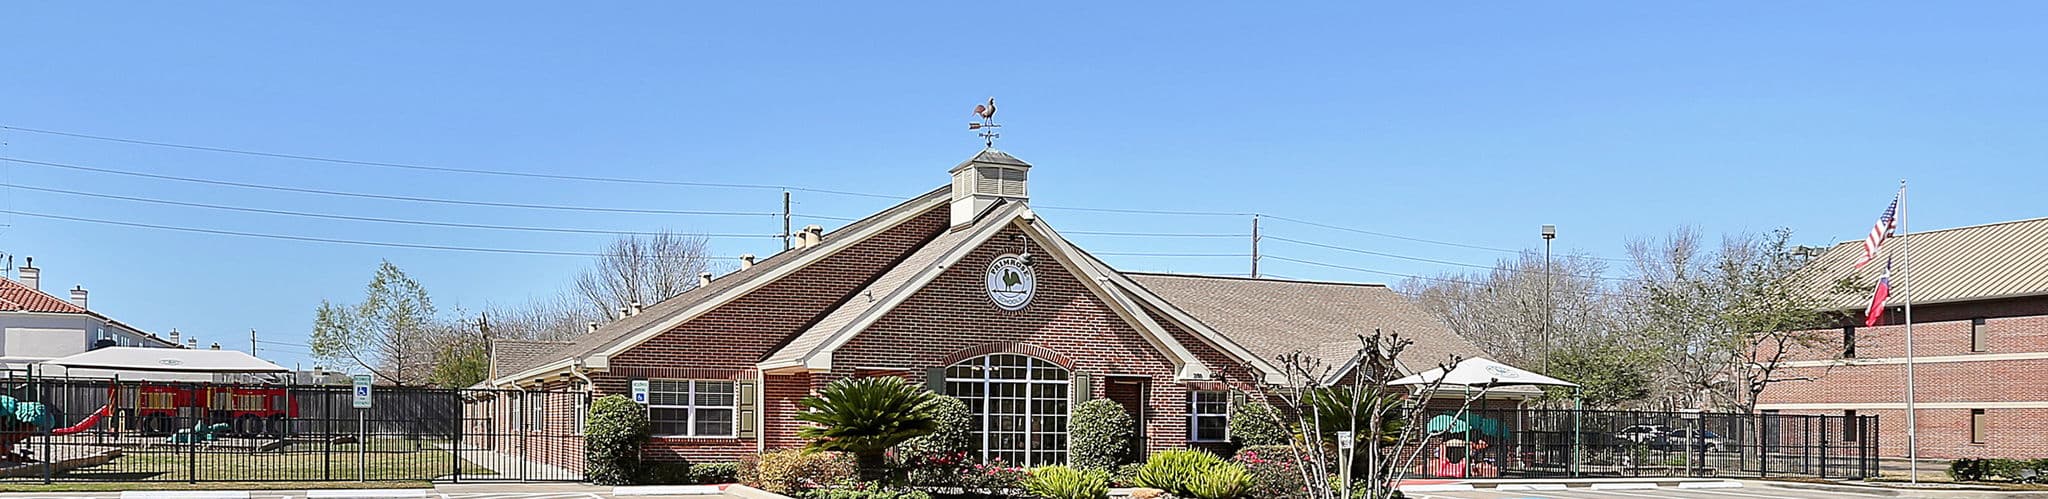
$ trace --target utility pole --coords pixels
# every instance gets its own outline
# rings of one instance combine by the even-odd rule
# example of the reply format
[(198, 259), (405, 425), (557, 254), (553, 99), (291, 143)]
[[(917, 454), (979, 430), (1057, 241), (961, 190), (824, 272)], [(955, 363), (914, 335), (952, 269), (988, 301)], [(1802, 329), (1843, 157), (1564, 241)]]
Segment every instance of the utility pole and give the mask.
[(1551, 295), (1552, 270), (1551, 257), (1552, 240), (1556, 237), (1556, 230), (1554, 225), (1544, 224), (1541, 229), (1541, 235), (1545, 244), (1543, 282), (1544, 304), (1544, 320), (1542, 328), (1543, 354), (1543, 371), (1546, 375), (1551, 373), (1551, 348), (1552, 344), (1550, 334), (1554, 305)]
[(1261, 236), (1260, 235), (1260, 215), (1254, 213), (1252, 217), (1251, 240), (1251, 256), (1250, 277), (1254, 279), (1259, 278), (1259, 266), (1260, 254), (1259, 249)]
[(782, 226), (781, 237), (784, 243), (785, 251), (793, 248), (792, 233), (791, 195), (790, 191), (784, 190), (783, 195)]
[(250, 333), (250, 356), (257, 356), (258, 346), (257, 331), (253, 328)]

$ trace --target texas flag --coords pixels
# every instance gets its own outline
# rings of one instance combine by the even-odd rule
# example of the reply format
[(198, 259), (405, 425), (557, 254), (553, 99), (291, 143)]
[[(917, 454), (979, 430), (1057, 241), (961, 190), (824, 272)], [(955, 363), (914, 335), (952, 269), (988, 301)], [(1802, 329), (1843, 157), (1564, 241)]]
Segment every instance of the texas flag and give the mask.
[(1889, 296), (1890, 288), (1889, 274), (1891, 269), (1891, 262), (1888, 258), (1886, 267), (1877, 284), (1872, 301), (1866, 310), (1866, 327), (1877, 326), (1885, 309), (1884, 305)]

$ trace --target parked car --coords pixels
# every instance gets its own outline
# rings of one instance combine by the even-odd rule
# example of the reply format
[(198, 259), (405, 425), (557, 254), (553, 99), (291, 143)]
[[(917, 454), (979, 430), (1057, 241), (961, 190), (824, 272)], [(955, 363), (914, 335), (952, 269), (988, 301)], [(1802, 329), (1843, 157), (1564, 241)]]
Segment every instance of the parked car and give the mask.
[(1633, 425), (1623, 429), (1614, 435), (1618, 439), (1635, 443), (1654, 445), (1662, 441), (1671, 430), (1667, 425)]
[(1658, 441), (1652, 444), (1652, 447), (1660, 449), (1683, 450), (1687, 448), (1687, 438), (1691, 439), (1690, 445), (1694, 448), (1700, 448), (1706, 451), (1714, 451), (1718, 449), (1726, 449), (1729, 443), (1725, 438), (1712, 431), (1697, 431), (1690, 429), (1677, 429), (1668, 432)]

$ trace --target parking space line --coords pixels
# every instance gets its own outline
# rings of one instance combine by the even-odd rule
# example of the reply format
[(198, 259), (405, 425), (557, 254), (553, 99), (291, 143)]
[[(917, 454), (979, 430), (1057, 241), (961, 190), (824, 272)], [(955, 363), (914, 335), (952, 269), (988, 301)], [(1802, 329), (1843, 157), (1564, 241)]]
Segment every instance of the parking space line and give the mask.
[[(1693, 492), (1709, 494), (1742, 497), (1772, 499), (1781, 499), (1788, 496), (1782, 495), (1764, 495), (1722, 490), (1692, 489), (1688, 492)], [(1866, 498), (1870, 495), (1841, 492), (1837, 492), (1820, 490), (1800, 489), (1799, 494), (1803, 496), (1818, 497), (1859, 497)]]

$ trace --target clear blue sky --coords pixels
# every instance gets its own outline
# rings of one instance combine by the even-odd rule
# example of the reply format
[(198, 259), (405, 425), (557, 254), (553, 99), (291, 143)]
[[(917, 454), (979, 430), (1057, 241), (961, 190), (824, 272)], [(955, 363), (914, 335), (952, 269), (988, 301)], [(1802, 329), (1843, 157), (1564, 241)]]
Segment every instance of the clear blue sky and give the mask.
[[(714, 2), (627, 6), (472, 2), (10, 4), (0, 14), (0, 125), (239, 149), (464, 168), (811, 187), (909, 196), (946, 183), (945, 170), (981, 147), (964, 128), (971, 105), (992, 94), (1001, 99), (1005, 149), (1033, 162), (1033, 205), (1269, 213), (1380, 232), (1497, 248), (1537, 248), (1540, 223), (1560, 225), (1559, 249), (1619, 257), (1625, 240), (1690, 224), (1712, 233), (1790, 227), (1806, 245), (1859, 238), (1903, 177), (1912, 180), (1914, 228), (1950, 227), (2041, 216), (2048, 70), (2041, 3), (1934, 4), (1911, 2), (1344, 4), (1313, 6), (1002, 2), (809, 6), (768, 12)], [(50, 290), (85, 284), (97, 309), (160, 334), (173, 328), (241, 349), (251, 328), (280, 341), (303, 342), (319, 300), (357, 301), (379, 258), (394, 261), (427, 285), (443, 309), (519, 302), (563, 288), (586, 259), (353, 246), (173, 232), (1, 215), (0, 251), (36, 256)], [(162, 148), (0, 130), (0, 156), (188, 177), (405, 196), (646, 209), (775, 212), (779, 191), (532, 180), (364, 167)], [(249, 190), (4, 163), (5, 183), (127, 196), (284, 210), (467, 223), (769, 235), (780, 229), (775, 217), (609, 214), (425, 204)], [(6, 210), (162, 225), (354, 240), (580, 252), (594, 251), (606, 236), (434, 228), (242, 213), (0, 189)], [(1088, 213), (1046, 209), (1043, 217), (1064, 231), (1245, 233), (1249, 218)], [(1485, 264), (1503, 254), (1272, 222), (1267, 234), (1416, 257)], [(1075, 236), (1093, 252), (1246, 253), (1246, 240)], [(1267, 241), (1267, 254), (1403, 273), (1434, 274), (1459, 268)], [(1129, 270), (1245, 273), (1245, 257), (1112, 257)], [(893, 201), (798, 192), (798, 213), (858, 218)], [(1296, 278), (1391, 282), (1400, 278), (1267, 260), (1264, 271)], [(717, 238), (718, 254), (773, 253), (775, 239)]]

